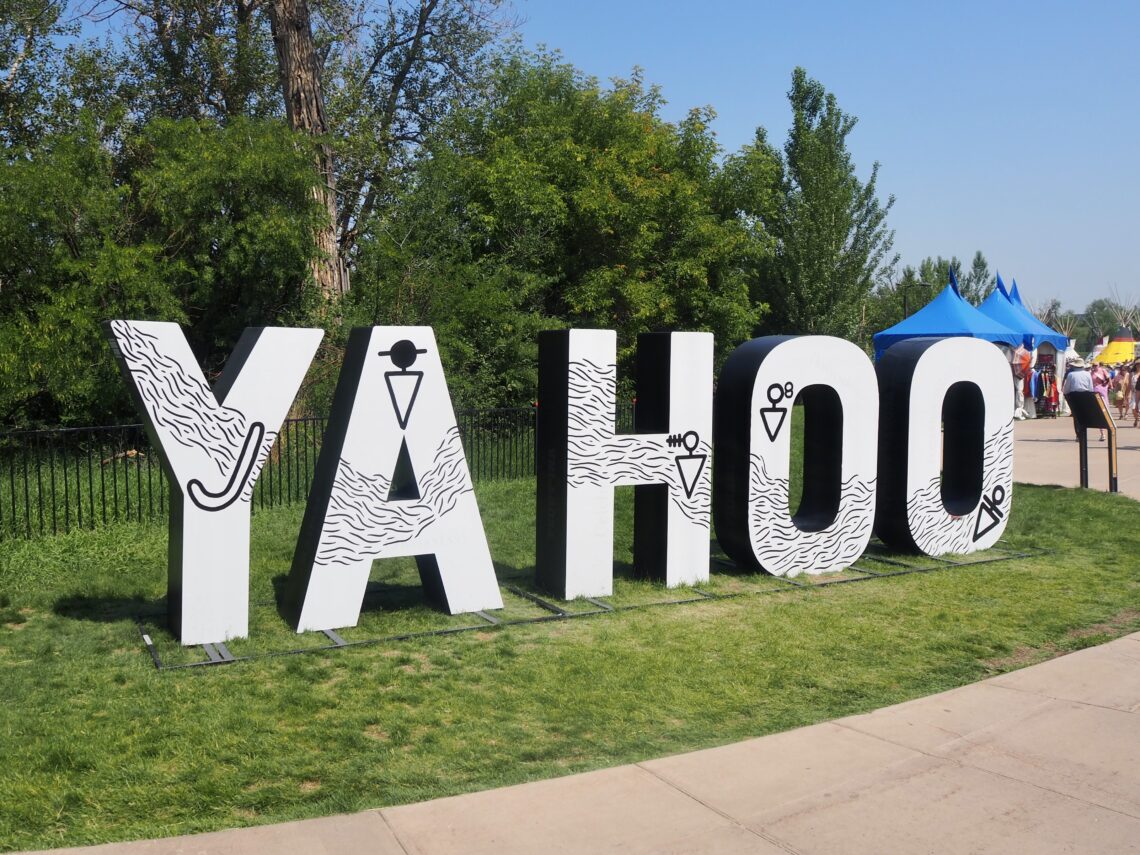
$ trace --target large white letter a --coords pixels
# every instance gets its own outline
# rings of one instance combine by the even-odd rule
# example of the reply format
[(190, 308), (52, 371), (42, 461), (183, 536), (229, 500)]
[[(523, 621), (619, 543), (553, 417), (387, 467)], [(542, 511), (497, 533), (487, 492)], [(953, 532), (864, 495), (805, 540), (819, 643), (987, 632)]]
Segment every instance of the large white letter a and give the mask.
[(356, 626), (374, 559), (415, 555), (425, 589), (452, 614), (503, 607), (434, 336), (430, 327), (372, 327), (352, 330), (289, 579), (286, 608), (298, 632)]

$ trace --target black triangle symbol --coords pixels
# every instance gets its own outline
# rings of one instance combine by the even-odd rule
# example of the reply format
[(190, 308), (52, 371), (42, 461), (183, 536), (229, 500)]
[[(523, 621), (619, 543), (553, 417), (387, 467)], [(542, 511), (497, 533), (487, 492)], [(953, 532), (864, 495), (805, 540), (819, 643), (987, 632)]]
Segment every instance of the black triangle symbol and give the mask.
[(384, 375), (392, 404), (401, 429), (406, 429), (423, 377), (423, 371), (388, 371)]
[[(989, 499), (984, 497), (979, 507), (973, 539), (976, 542), (1000, 523), (1003, 515)], [(983, 513), (988, 521), (984, 528), (982, 528), (983, 518)]]
[(770, 441), (775, 441), (783, 425), (787, 412), (787, 408), (783, 407), (766, 407), (760, 409), (762, 421)]
[(396, 501), (417, 500), (421, 498), (417, 479), (411, 461), (406, 439), (402, 441), (392, 479), (387, 501)]
[(707, 458), (707, 454), (690, 454), (686, 455), (679, 455), (675, 460), (687, 498), (691, 498), (704, 467)]

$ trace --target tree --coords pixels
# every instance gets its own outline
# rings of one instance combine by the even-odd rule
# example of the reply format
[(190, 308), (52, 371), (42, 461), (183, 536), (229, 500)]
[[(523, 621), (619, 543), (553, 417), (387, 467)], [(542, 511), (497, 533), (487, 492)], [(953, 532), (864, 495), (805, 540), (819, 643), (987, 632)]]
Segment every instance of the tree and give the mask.
[(1111, 335), (1116, 332), (1120, 324), (1118, 320), (1125, 308), (1122, 303), (1111, 298), (1097, 298), (1089, 303), (1082, 314), (1074, 337), (1078, 338), (1078, 348), (1083, 352), (1091, 351), (1100, 338)]
[(104, 18), (114, 14), (129, 14), (138, 27), (128, 52), (137, 57), (130, 69), (149, 108), (139, 121), (155, 116), (209, 118), (225, 122), (237, 116), (283, 115), (292, 128), (312, 136), (318, 145), (308, 148), (323, 182), (313, 192), (328, 214), (316, 237), (320, 252), (311, 270), (327, 300), (348, 290), (361, 225), (375, 210), (391, 204), (426, 135), (462, 94), (478, 87), (484, 49), (514, 22), (499, 13), (501, 0), (391, 0), (378, 10), (355, 0), (327, 0), (311, 6), (306, 0), (99, 0), (90, 14)]
[[(960, 292), (967, 301), (976, 306), (980, 305), (996, 285), (996, 276), (990, 273), (988, 263), (982, 252), (978, 249), (973, 258), (970, 270), (959, 281)], [(959, 264), (958, 270), (962, 269)]]
[(958, 258), (928, 257), (922, 260), (917, 268), (909, 265), (904, 267), (897, 282), (890, 278), (878, 285), (866, 301), (862, 343), (869, 346), (870, 336), (899, 322), (907, 315), (918, 311), (938, 295), (950, 281), (950, 270), (958, 278), (960, 294), (975, 306), (982, 302), (996, 283), (996, 278), (990, 274), (988, 264), (983, 253), (978, 250), (974, 255), (970, 270), (964, 273), (962, 263)]
[(61, 21), (63, 4), (54, 0), (0, 0), (0, 148), (10, 149), (14, 147), (31, 145), (42, 130), (37, 122), (50, 88), (48, 81), (58, 72), (54, 41), (75, 29)]
[[(1056, 298), (1048, 298), (1040, 303), (1026, 306), (1037, 318), (1047, 325), (1053, 327), (1058, 319), (1062, 313), (1062, 305), (1060, 300)], [(1059, 327), (1054, 327), (1059, 331)]]
[(486, 97), (455, 111), (436, 131), (410, 192), (369, 226), (372, 237), (362, 244), (353, 306), (370, 322), (399, 316), (401, 322), (432, 323), (448, 331), (448, 367), (453, 377), (477, 379), (463, 392), (482, 403), (516, 403), (533, 395), (535, 372), (533, 333), (539, 329), (570, 325), (617, 329), (620, 363), (628, 370), (638, 332), (681, 328), (716, 330), (722, 352), (750, 335), (760, 313), (750, 302), (741, 262), (755, 251), (755, 238), (734, 216), (716, 209), (718, 147), (708, 125), (709, 111), (696, 110), (677, 126), (659, 118), (660, 94), (635, 75), (606, 89), (552, 55), (514, 51), (496, 59)]
[(48, 137), (28, 156), (0, 166), (0, 285), (0, 418), (5, 424), (68, 423), (111, 420), (133, 412), (109, 354), (100, 322), (120, 316), (186, 323), (190, 343), (208, 374), (218, 371), (244, 326), (296, 320), (312, 297), (305, 288), (305, 269), (313, 255), (312, 234), (320, 213), (310, 200), (315, 178), (308, 153), (281, 124), (238, 120), (221, 129), (211, 122), (156, 120), (128, 138), (118, 153), (107, 149), (93, 120), (80, 115), (75, 131)]
[[(260, 11), (263, 0), (99, 0), (81, 9), (88, 18), (100, 22), (116, 17), (127, 17), (135, 28), (124, 37), (121, 53), (126, 62), (118, 71), (121, 79), (128, 79), (136, 90), (132, 105), (139, 126), (153, 118), (208, 119), (223, 123), (238, 116), (263, 118), (281, 112), (279, 96), (275, 98), (276, 67), (267, 23)], [(104, 60), (113, 67), (117, 61), (104, 48)], [(90, 42), (82, 49), (93, 50)]]
[(424, 141), (455, 105), (480, 93), (485, 85), (487, 49), (516, 23), (500, 11), (501, 0), (405, 0), (389, 3), (382, 14), (360, 23), (365, 38), (339, 37), (331, 43), (325, 65), (329, 108), (336, 136), (339, 183), (337, 230), (341, 253), (352, 264), (361, 228), (375, 213), (395, 204), (404, 183), (412, 179)]
[(955, 255), (947, 259), (940, 256), (934, 257), (926, 257), (920, 263), (918, 269), (919, 280), (928, 284), (932, 289), (931, 296), (937, 295), (951, 281), (950, 276), (952, 271), (960, 286), (963, 279), (962, 263)]
[(875, 193), (879, 164), (875, 163), (867, 183), (859, 181), (846, 142), (857, 120), (839, 108), (836, 98), (797, 67), (788, 96), (793, 115), (792, 126), (782, 154), (769, 144), (764, 130), (758, 130), (754, 143), (727, 163), (744, 220), (757, 223), (775, 240), (775, 253), (752, 271), (753, 300), (771, 305), (764, 329), (771, 332), (820, 333), (851, 337), (857, 335), (862, 321), (863, 305), (881, 271), (895, 262), (889, 255), (894, 236), (885, 223), (894, 198), (881, 205)]
[(348, 273), (341, 255), (336, 233), (338, 216), (336, 172), (317, 50), (314, 41), (307, 0), (269, 0), (269, 14), (277, 59), (278, 75), (288, 122), (292, 129), (303, 132), (315, 138), (315, 164), (322, 181), (314, 188), (314, 195), (326, 212), (326, 219), (317, 228), (316, 241), (319, 253), (313, 264), (313, 275), (320, 291), (328, 300), (348, 291)]
[(860, 334), (857, 342), (866, 348), (871, 349), (873, 335), (895, 324), (918, 311), (933, 299), (942, 290), (940, 286), (923, 278), (918, 269), (907, 264), (902, 270), (896, 282), (892, 276), (880, 282), (865, 301)]

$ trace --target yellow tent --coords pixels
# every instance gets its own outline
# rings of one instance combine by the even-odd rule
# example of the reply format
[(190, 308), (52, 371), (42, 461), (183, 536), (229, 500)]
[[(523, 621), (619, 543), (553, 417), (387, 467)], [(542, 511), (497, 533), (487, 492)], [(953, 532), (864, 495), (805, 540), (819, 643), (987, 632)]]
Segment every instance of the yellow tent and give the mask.
[(1092, 362), (1107, 365), (1112, 365), (1134, 361), (1136, 354), (1136, 342), (1131, 332), (1126, 327), (1121, 327), (1104, 348), (1093, 358)]

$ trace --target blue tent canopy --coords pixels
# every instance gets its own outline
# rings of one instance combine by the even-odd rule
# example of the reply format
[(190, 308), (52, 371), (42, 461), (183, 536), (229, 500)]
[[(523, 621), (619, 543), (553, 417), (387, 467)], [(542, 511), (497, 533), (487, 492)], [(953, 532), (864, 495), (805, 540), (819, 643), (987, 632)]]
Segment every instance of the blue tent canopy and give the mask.
[(979, 311), (996, 321), (1022, 335), (1022, 342), (1027, 349), (1033, 350), (1038, 342), (1040, 321), (1033, 328), (1026, 319), (1027, 311), (1013, 304), (998, 273), (997, 286), (978, 307)]
[(873, 338), (876, 360), (890, 346), (902, 340), (917, 337), (973, 337), (1014, 347), (1021, 342), (1023, 335), (984, 314), (967, 302), (958, 292), (956, 278), (951, 271), (951, 281), (942, 292), (918, 312), (895, 325), (877, 334)]
[(1035, 335), (1037, 345), (1044, 343), (1049, 343), (1062, 352), (1068, 347), (1069, 341), (1065, 335), (1049, 327), (1038, 319), (1022, 304), (1016, 281), (1014, 279), (1012, 292), (1006, 293), (999, 274), (997, 280), (997, 289), (1003, 293), (1012, 307), (1024, 318), (1024, 326)]

